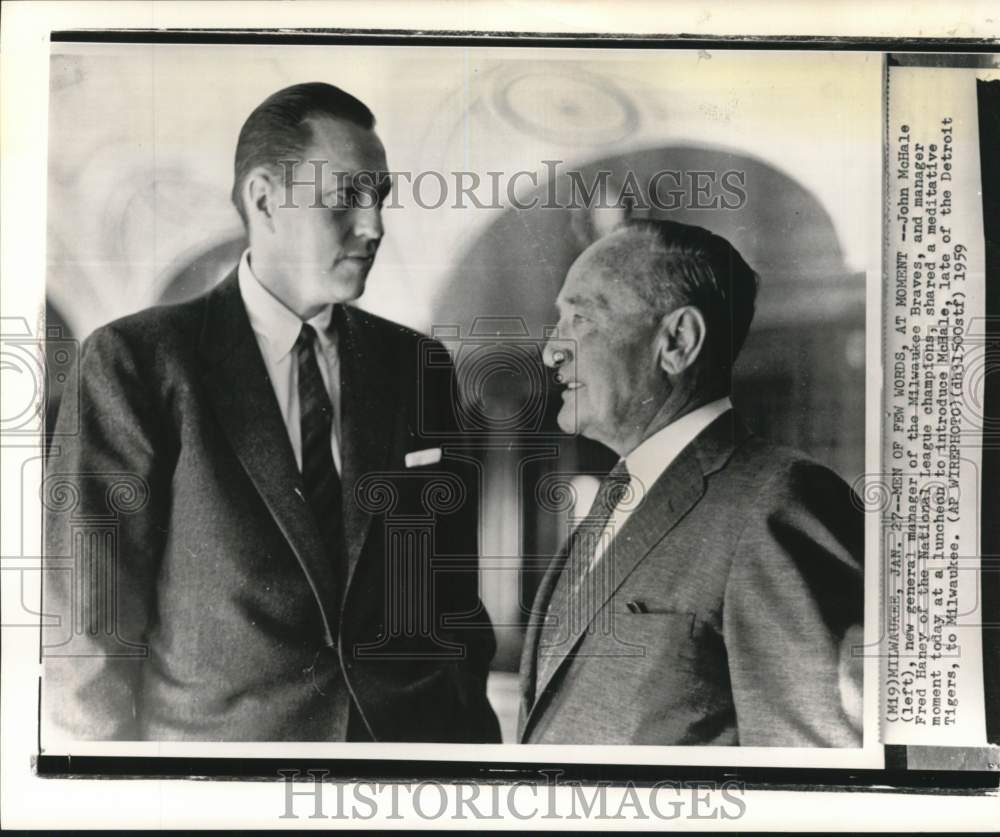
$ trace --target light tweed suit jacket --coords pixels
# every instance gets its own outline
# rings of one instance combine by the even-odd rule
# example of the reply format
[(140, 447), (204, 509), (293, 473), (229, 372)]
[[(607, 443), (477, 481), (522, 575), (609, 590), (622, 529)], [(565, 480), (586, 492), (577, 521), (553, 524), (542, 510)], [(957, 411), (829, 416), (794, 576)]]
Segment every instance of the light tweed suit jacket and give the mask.
[[(566, 613), (566, 597), (559, 597), (545, 616), (563, 564), (556, 559), (541, 583), (530, 620), (522, 661), (522, 697), (519, 728), (521, 742), (557, 744), (739, 745), (844, 747), (861, 746), (859, 727), (845, 707), (845, 671), (862, 617), (863, 518), (859, 499), (837, 475), (800, 453), (756, 438), (731, 410), (710, 424), (666, 469), (622, 527), (594, 572), (603, 574), (589, 589), (597, 594), (578, 604), (583, 613)], [(560, 658), (539, 667), (539, 655), (555, 654)], [(544, 619), (553, 620), (543, 633)]]

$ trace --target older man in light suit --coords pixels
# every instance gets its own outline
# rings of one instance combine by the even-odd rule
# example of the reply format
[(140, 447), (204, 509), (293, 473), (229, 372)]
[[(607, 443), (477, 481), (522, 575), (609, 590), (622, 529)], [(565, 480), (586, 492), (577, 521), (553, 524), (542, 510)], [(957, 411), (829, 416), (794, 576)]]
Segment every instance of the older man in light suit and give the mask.
[(730, 371), (752, 320), (758, 277), (729, 243), (701, 228), (664, 221), (632, 221), (592, 245), (575, 262), (558, 297), (560, 324), (543, 357), (565, 387), (559, 425), (608, 445), (621, 459), (602, 483), (594, 503), (544, 577), (534, 603), (523, 652), (520, 740), (527, 743), (853, 747), (862, 741), (851, 698), (857, 695), (850, 658), (862, 616), (863, 524), (858, 500), (838, 475), (799, 452), (767, 443), (749, 432), (730, 402)]
[(328, 84), (309, 82), (270, 95), (246, 120), (237, 143), (233, 199), (247, 227), (249, 248), (228, 278), (207, 294), (184, 304), (148, 309), (100, 328), (84, 344), (80, 375), (63, 400), (79, 404), (80, 430), (52, 449), (46, 481), (47, 527), (42, 745), (49, 752), (72, 740), (499, 741), (498, 723), (484, 692), (494, 636), (477, 596), (477, 478), (440, 448), (452, 430), (452, 366), (424, 363), (428, 347), (420, 335), (347, 304), (361, 295), (383, 234), (381, 211), (388, 164), (369, 109), (353, 96)]

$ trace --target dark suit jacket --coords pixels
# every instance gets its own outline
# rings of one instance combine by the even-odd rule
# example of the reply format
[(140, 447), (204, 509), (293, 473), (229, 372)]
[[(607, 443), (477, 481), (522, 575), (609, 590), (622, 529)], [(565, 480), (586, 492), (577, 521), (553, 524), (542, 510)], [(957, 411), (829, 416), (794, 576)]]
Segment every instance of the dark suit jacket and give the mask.
[[(847, 628), (861, 624), (863, 532), (862, 508), (847, 485), (831, 471), (792, 450), (777, 447), (752, 436), (730, 410), (705, 429), (663, 473), (625, 523), (600, 563), (605, 581), (594, 585), (598, 600), (575, 621), (557, 606), (550, 615), (560, 627), (540, 650), (542, 620), (562, 565), (556, 560), (541, 583), (528, 629), (522, 665), (521, 741), (536, 743), (803, 746), (860, 746), (860, 734), (841, 706)], [(548, 677), (536, 683), (539, 652), (561, 656)]]
[(341, 350), (344, 555), (326, 555), (308, 506), (285, 427), (233, 273), (209, 294), (184, 304), (149, 309), (99, 329), (84, 344), (79, 383), (72, 381), (63, 398), (79, 400), (80, 432), (52, 448), (45, 482), (47, 566), (43, 589), (44, 735), (64, 734), (83, 739), (499, 741), (498, 724), (486, 698), (485, 683), (495, 639), (477, 595), (478, 477), (457, 459), (406, 469), (405, 454), (437, 446), (453, 428), (452, 366), (422, 363), (420, 335), (348, 305)]

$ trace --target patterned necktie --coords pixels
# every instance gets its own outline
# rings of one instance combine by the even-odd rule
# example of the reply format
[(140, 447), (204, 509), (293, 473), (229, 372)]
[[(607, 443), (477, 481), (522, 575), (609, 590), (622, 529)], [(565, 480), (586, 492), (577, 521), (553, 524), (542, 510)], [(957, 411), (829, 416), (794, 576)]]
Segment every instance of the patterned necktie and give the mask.
[[(620, 460), (602, 481), (587, 516), (580, 521), (569, 538), (564, 553), (564, 563), (546, 611), (547, 620), (541, 634), (537, 655), (537, 682), (543, 682), (570, 650), (570, 641), (582, 627), (590, 623), (595, 609), (603, 603), (605, 594), (611, 591), (600, 589), (601, 585), (587, 582), (611, 579), (613, 572), (591, 572), (593, 559), (607, 523), (616, 507), (628, 491), (630, 477), (624, 460)], [(610, 551), (606, 550), (602, 563), (607, 560)]]
[(334, 463), (331, 445), (333, 420), (333, 405), (320, 372), (315, 349), (317, 336), (312, 326), (304, 323), (295, 345), (297, 355), (302, 465), (301, 469), (306, 497), (314, 516), (325, 544), (333, 557), (338, 555), (342, 521), (341, 482)]

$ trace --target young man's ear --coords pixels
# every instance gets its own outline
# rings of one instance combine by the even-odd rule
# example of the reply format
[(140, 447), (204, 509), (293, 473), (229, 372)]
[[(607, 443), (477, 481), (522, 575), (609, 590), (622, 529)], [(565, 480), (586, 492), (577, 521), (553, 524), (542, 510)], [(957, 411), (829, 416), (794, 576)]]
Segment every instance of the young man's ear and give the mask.
[(277, 183), (272, 173), (263, 167), (256, 167), (247, 177), (244, 184), (244, 203), (248, 218), (255, 218), (270, 230), (274, 231), (274, 211), (277, 205)]
[(667, 314), (661, 320), (658, 337), (659, 347), (659, 365), (668, 376), (677, 376), (692, 366), (702, 352), (707, 333), (705, 320), (700, 310), (692, 306), (682, 306)]

